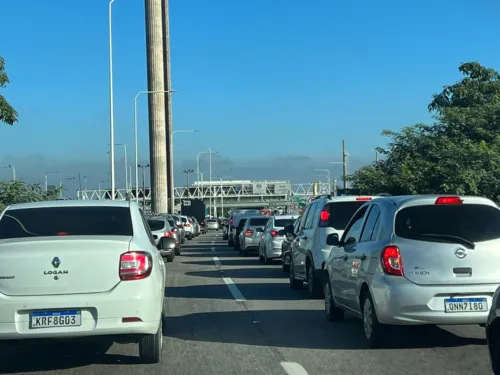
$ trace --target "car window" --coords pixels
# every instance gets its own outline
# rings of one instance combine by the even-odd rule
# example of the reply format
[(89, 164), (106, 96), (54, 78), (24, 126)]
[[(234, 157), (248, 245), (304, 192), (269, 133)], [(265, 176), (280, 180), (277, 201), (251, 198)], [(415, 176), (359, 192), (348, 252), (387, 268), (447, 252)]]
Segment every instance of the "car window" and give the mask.
[(162, 220), (160, 220), (148, 219), (147, 222), (151, 230), (152, 231), (156, 231), (163, 230), (165, 226), (165, 222)]
[(32, 237), (59, 236), (91, 235), (110, 236), (114, 235), (119, 236), (133, 236), (133, 229), (130, 211), (130, 208), (126, 207), (72, 206), (74, 207), (44, 207), (25, 209), (11, 209), (7, 210), (0, 221), (0, 239)]
[(305, 210), (301, 220), (299, 224), (299, 231), (303, 230), (305, 224), (310, 210), (312, 205), (308, 205)]
[[(472, 242), (478, 242), (492, 240), (500, 238), (500, 210), (492, 206), (477, 204), (458, 204), (454, 205), (427, 205), (415, 206), (404, 208), (397, 213), (395, 220), (395, 234), (402, 238), (423, 240), (431, 242), (453, 242), (453, 240), (439, 237), (439, 235), (460, 237)], [(432, 237), (427, 235), (435, 235)]]
[(355, 243), (359, 242), (360, 237), (365, 215), (367, 211), (368, 206), (359, 210), (351, 220), (349, 227), (346, 231), (343, 236), (343, 242), (348, 242), (350, 238), (354, 238)]
[(309, 211), (308, 216), (305, 223), (304, 229), (310, 229), (313, 227), (312, 222), (313, 224), (313, 219), (315, 215), (315, 212), (318, 206), (318, 202), (316, 202), (312, 204), (311, 203), (311, 207)]
[(250, 225), (253, 226), (258, 226), (262, 227), (266, 225), (268, 220), (270, 219), (264, 217), (262, 218), (251, 218), (250, 221)]
[(140, 214), (143, 223), (143, 227), (150, 241), (151, 245), (156, 247), (156, 242), (150, 229), (146, 219), (144, 216), (144, 215), (141, 211)]
[(366, 201), (345, 201), (343, 202), (331, 202), (326, 205), (324, 209), (329, 211), (330, 214), (328, 223), (326, 226), (339, 230), (345, 230), (347, 225), (354, 214)]
[(175, 228), (176, 226), (176, 225), (174, 220), (168, 220), (168, 222), (171, 228)]
[(289, 219), (275, 219), (275, 227), (285, 227), (289, 225), (293, 225), (296, 220), (297, 219), (291, 218)]
[(242, 220), (241, 218), (238, 225), (238, 229), (241, 230), (245, 225), (247, 220), (246, 218), (242, 218)]
[(367, 241), (371, 241), (375, 227), (378, 222), (380, 215), (381, 211), (378, 205), (374, 204), (371, 209), (366, 220), (362, 235), (361, 236), (360, 242)]

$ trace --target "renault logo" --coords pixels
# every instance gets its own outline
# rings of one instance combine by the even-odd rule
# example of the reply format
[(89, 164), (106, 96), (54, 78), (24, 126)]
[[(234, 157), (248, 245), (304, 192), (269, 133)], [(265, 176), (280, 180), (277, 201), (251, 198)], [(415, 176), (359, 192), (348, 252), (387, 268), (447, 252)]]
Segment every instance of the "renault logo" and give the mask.
[(456, 254), (457, 258), (462, 259), (466, 257), (467, 256), (467, 252), (466, 250), (462, 248), (458, 248), (455, 252), (455, 256)]
[(54, 257), (51, 263), (52, 264), (54, 268), (58, 268), (61, 263), (60, 259), (58, 257)]

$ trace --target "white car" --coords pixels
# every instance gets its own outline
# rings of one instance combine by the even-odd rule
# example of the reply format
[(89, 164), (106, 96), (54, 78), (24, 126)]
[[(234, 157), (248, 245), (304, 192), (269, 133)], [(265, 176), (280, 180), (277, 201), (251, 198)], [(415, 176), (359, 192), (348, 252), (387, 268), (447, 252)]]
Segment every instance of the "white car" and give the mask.
[(165, 238), (156, 246), (144, 215), (135, 202), (109, 201), (57, 201), (20, 204), (9, 206), (0, 215), (0, 340), (41, 339), (71, 339), (83, 337), (94, 337), (97, 341), (138, 342), (140, 360), (149, 363), (158, 363), (161, 358), (163, 339), (165, 268), (158, 247), (171, 247), (173, 239)]

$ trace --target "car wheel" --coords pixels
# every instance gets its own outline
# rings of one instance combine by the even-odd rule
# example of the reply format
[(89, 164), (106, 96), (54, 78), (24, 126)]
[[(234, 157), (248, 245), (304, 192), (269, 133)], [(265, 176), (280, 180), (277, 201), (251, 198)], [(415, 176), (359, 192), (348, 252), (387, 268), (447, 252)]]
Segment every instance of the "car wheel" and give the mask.
[(268, 250), (264, 249), (264, 264), (268, 265), (272, 263), (272, 259), (269, 259), (267, 256), (267, 251)]
[(175, 257), (175, 253), (173, 253), (171, 254), (166, 256), (167, 262), (173, 262), (173, 261)]
[(282, 254), (282, 271), (285, 272), (289, 272), (290, 266), (285, 263), (285, 256), (286, 255)]
[(142, 362), (147, 363), (159, 363), (161, 359), (162, 352), (163, 338), (163, 316), (162, 316), (159, 327), (156, 333), (151, 335), (145, 335), (139, 339), (139, 356)]
[(291, 259), (290, 264), (289, 279), (291, 288), (295, 290), (299, 290), (303, 288), (303, 282), (302, 280), (298, 280), (295, 278), (294, 265), (293, 261)]
[(323, 285), (322, 284), (316, 275), (314, 266), (312, 260), (307, 271), (308, 292), (311, 299), (315, 299), (323, 297), (322, 292)]
[(365, 337), (367, 343), (370, 348), (376, 348), (381, 346), (383, 339), (383, 326), (378, 321), (372, 298), (368, 291), (363, 298), (363, 325)]
[(174, 251), (174, 252), (176, 256), (181, 255), (181, 250), (180, 248), (176, 248)]
[(324, 289), (325, 313), (328, 321), (342, 321), (345, 315), (343, 310), (337, 307), (334, 300), (330, 281), (325, 274)]
[(247, 257), (248, 255), (248, 250), (245, 248), (246, 249), (242, 249), (241, 253), (243, 257)]

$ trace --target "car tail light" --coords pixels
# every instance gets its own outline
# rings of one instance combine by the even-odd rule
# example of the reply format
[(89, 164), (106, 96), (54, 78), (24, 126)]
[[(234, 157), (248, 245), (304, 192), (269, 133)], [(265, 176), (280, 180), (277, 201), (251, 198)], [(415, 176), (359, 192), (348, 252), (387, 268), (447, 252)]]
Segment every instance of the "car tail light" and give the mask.
[(373, 198), (369, 197), (356, 197), (356, 200), (359, 201), (369, 201)]
[(330, 215), (330, 213), (328, 209), (323, 209), (320, 214), (320, 218), (319, 227), (324, 227), (328, 226)]
[(164, 232), (164, 237), (171, 237), (172, 235), (172, 233), (170, 232)]
[(235, 221), (232, 219), (230, 219), (230, 223), (233, 223)]
[(65, 236), (69, 234), (68, 232), (59, 232), (58, 231), (57, 236)]
[(276, 237), (278, 235), (278, 231), (274, 230), (273, 229), (270, 233), (272, 237)]
[(174, 234), (177, 233), (177, 228), (172, 228), (171, 232)]
[(142, 322), (142, 320), (140, 318), (136, 317), (123, 317), (122, 319), (122, 323), (127, 323), (138, 322)]
[(460, 197), (456, 196), (450, 196), (448, 197), (438, 197), (435, 202), (435, 204), (462, 204), (463, 202), (463, 201)]
[(189, 223), (185, 223), (184, 226), (186, 227), (190, 227), (190, 224)]
[(152, 270), (152, 257), (149, 253), (140, 251), (131, 251), (124, 253), (120, 257), (119, 274), (121, 281), (136, 280), (147, 278), (151, 274)]
[(250, 229), (247, 229), (245, 232), (245, 236), (248, 237), (253, 235), (254, 231)]
[(386, 274), (390, 275), (399, 276), (403, 276), (403, 266), (401, 257), (399, 249), (397, 246), (386, 246), (382, 251), (381, 258), (381, 262), (383, 270)]

